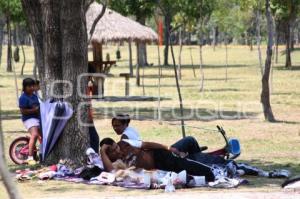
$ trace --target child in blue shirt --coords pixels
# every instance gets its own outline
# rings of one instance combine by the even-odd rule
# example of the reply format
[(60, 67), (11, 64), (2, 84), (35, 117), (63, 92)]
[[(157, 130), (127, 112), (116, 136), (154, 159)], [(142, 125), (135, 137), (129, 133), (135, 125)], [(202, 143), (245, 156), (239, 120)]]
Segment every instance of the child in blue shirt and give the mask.
[(29, 78), (25, 78), (23, 81), (23, 92), (19, 99), (19, 106), (22, 116), (22, 120), (24, 125), (27, 130), (31, 135), (29, 143), (29, 155), (27, 161), (28, 164), (32, 165), (36, 164), (36, 162), (33, 158), (34, 148), (36, 141), (40, 134), (39, 127), (40, 129), (40, 117), (39, 102), (38, 97), (34, 94), (35, 90), (35, 82), (33, 79)]

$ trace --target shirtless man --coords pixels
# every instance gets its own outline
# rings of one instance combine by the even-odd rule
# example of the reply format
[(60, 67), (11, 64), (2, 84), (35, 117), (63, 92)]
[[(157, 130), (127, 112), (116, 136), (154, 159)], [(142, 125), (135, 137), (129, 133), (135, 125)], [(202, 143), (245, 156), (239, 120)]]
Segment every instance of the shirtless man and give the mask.
[[(215, 180), (215, 173), (218, 173), (217, 169), (211, 167), (201, 163), (186, 158), (182, 158), (178, 156), (173, 153), (165, 146), (157, 143), (147, 142), (140, 142), (136, 146), (135, 143), (126, 143), (131, 141), (125, 140), (118, 142), (120, 143), (115, 143), (112, 139), (108, 138), (104, 138), (100, 143), (101, 149), (100, 151), (105, 170), (109, 172), (113, 170), (112, 162), (116, 161), (118, 159), (122, 159), (129, 167), (134, 166), (137, 168), (142, 168), (147, 170), (160, 169), (158, 170), (170, 171), (178, 173), (184, 170), (186, 170), (188, 174), (198, 176), (205, 176), (208, 183)], [(130, 145), (135, 145), (134, 147)]]

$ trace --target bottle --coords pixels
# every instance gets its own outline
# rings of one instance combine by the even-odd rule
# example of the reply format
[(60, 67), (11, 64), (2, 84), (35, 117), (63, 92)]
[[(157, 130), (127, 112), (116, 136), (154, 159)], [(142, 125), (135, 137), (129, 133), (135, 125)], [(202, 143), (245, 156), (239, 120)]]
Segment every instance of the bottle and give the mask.
[(165, 191), (166, 193), (175, 192), (175, 188), (172, 181), (171, 172), (170, 172), (168, 177), (168, 181), (166, 187), (165, 186)]

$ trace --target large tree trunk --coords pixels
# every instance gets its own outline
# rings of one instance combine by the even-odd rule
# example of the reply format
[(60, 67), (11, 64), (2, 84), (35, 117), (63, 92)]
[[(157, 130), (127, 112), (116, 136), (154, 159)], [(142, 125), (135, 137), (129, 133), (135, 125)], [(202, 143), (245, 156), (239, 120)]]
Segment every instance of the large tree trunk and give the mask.
[(271, 66), (272, 60), (272, 56), (273, 36), (273, 24), (272, 17), (270, 11), (270, 0), (266, 0), (266, 13), (267, 23), (268, 41), (267, 48), (265, 65), (265, 69), (262, 78), (262, 86), (261, 97), (261, 101), (263, 108), (264, 116), (267, 121), (274, 122), (275, 120), (272, 110), (270, 102), (270, 98), (269, 79)]
[(46, 97), (61, 96), (63, 95), (63, 89), (62, 85), (57, 84), (52, 91), (54, 93), (50, 93), (51, 89), (51, 83), (57, 81), (63, 80), (62, 71), (62, 66), (63, 68), (62, 61), (62, 44), (60, 21), (60, 0), (46, 0), (42, 2), (42, 19), (44, 24), (43, 27), (43, 45), (44, 59), (45, 77), (46, 93)]
[[(57, 146), (54, 151), (60, 154), (54, 158), (55, 162), (60, 159), (64, 159), (72, 161), (76, 166), (86, 161), (85, 151), (89, 146), (88, 126), (82, 124), (87, 124), (88, 112), (87, 102), (80, 93), (85, 94), (87, 86), (87, 76), (80, 81), (78, 81), (78, 77), (82, 74), (87, 72), (88, 58), (86, 21), (84, 9), (84, 1), (65, 0), (61, 0), (61, 13), (60, 24), (61, 30), (62, 52), (63, 79), (71, 82), (73, 86), (72, 95), (65, 100), (73, 106), (75, 113), (74, 115), (70, 120), (65, 128), (61, 138)], [(64, 94), (69, 93), (69, 88), (64, 86)]]
[(38, 69), (39, 73), (39, 77), (41, 84), (41, 89), (43, 97), (44, 99), (46, 95), (45, 73), (44, 62), (43, 31), (43, 25), (41, 9), (41, 5), (39, 1), (37, 0), (21, 0), (23, 10), (26, 16), (32, 40), (34, 48), (34, 51), (35, 65)]
[(258, 53), (259, 65), (261, 73), (262, 76), (263, 74), (263, 66), (262, 61), (261, 48), (260, 44), (261, 46), (261, 38), (260, 23), (260, 11), (258, 8), (257, 11), (256, 18), (257, 16), (256, 23), (256, 37), (257, 43)]
[(11, 31), (10, 20), (10, 16), (9, 14), (5, 17), (7, 17), (7, 36), (8, 40), (7, 47), (7, 72), (12, 72), (12, 44)]
[[(34, 43), (37, 44), (36, 59), (41, 58), (43, 61), (43, 65), (38, 65), (40, 74), (44, 78), (41, 83), (45, 85), (44, 95), (47, 99), (51, 97), (58, 98), (62, 98), (72, 106), (74, 110), (74, 115), (67, 124), (61, 137), (45, 162), (47, 164), (52, 164), (56, 163), (61, 159), (66, 160), (68, 165), (76, 167), (82, 164), (85, 158), (85, 151), (88, 147), (89, 139), (87, 132), (87, 127), (82, 124), (87, 124), (87, 110), (86, 101), (83, 96), (86, 92), (87, 78), (80, 79), (79, 75), (87, 72), (87, 36), (85, 22), (84, 1), (60, 0), (45, 0), (40, 4), (34, 0), (22, 0), (22, 4), (29, 23), (30, 29)], [(72, 85), (71, 87), (64, 83), (56, 84), (51, 94), (50, 92), (51, 82), (65, 80)], [(40, 69), (44, 70), (45, 76), (42, 75)], [(42, 32), (38, 32), (35, 30), (42, 30)], [(42, 37), (42, 43), (39, 42)]]
[(291, 59), (291, 45), (290, 47), (291, 42), (290, 39), (291, 41), (290, 35), (291, 37), (290, 30), (290, 22), (287, 22), (286, 25), (285, 34), (286, 50), (286, 58), (285, 67), (288, 68), (292, 66)]
[(4, 35), (5, 19), (4, 15), (1, 15), (0, 13), (0, 65), (1, 67), (2, 55), (2, 46)]
[(4, 139), (2, 127), (1, 110), (1, 100), (0, 102), (0, 175), (4, 185), (7, 191), (8, 195), (10, 199), (20, 199), (22, 198), (16, 186), (13, 181), (6, 164), (5, 155)]
[(171, 17), (169, 13), (166, 13), (164, 17), (164, 45), (165, 45), (164, 52), (164, 65), (169, 65), (168, 61), (169, 53), (169, 49), (170, 35), (170, 31), (169, 33), (171, 26)]

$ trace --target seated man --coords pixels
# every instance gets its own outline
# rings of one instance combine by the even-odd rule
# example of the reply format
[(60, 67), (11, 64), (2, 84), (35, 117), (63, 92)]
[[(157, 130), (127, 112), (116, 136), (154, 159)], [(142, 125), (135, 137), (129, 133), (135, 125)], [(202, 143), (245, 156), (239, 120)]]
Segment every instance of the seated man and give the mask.
[(203, 164), (199, 162), (184, 158), (179, 157), (173, 153), (165, 146), (157, 143), (147, 142), (141, 142), (131, 143), (132, 140), (122, 140), (117, 144), (111, 138), (106, 138), (100, 142), (101, 149), (100, 151), (105, 170), (109, 172), (114, 169), (112, 163), (118, 159), (122, 159), (129, 167), (133, 166), (137, 168), (142, 168), (147, 170), (151, 170), (156, 169), (167, 171), (172, 171), (178, 173), (184, 170), (190, 175), (201, 176), (205, 176), (208, 182), (214, 181), (217, 176), (220, 172), (219, 168), (214, 168), (210, 166)]

